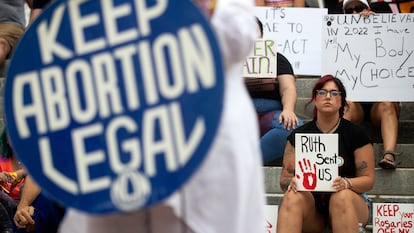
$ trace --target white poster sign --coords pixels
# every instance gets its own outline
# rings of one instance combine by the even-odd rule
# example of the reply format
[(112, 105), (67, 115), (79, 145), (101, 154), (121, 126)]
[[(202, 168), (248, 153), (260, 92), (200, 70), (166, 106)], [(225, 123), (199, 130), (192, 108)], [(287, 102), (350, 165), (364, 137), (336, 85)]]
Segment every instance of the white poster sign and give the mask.
[(414, 232), (413, 222), (414, 216), (414, 203), (373, 203), (373, 218), (372, 222), (373, 228), (373, 233), (410, 233)]
[(295, 169), (297, 184), (297, 190), (302, 191), (335, 191), (332, 186), (333, 181), (338, 175), (338, 134), (295, 134)]
[(265, 226), (265, 233), (276, 233), (277, 227), (278, 208), (278, 205), (266, 205), (265, 208), (265, 215), (266, 219)]
[(320, 57), (321, 51), (322, 20), (323, 16), (327, 14), (327, 8), (297, 8), (291, 7), (285, 8), (263, 7), (255, 7), (255, 15), (259, 18), (263, 25), (263, 30), (264, 38), (270, 38), (277, 41), (277, 51), (283, 54), (289, 60), (293, 67), (295, 74), (302, 75), (321, 75), (321, 61)]
[(257, 39), (254, 45), (254, 47), (250, 54), (243, 63), (243, 76), (250, 78), (271, 78), (269, 77), (277, 78), (277, 58), (276, 41), (271, 39)]
[(323, 25), (322, 63), (323, 74), (331, 74), (341, 79), (344, 83), (347, 89), (348, 99), (355, 101), (414, 101), (414, 14), (376, 14), (369, 17), (365, 17), (358, 14), (349, 14), (347, 15), (330, 15), (325, 17)]

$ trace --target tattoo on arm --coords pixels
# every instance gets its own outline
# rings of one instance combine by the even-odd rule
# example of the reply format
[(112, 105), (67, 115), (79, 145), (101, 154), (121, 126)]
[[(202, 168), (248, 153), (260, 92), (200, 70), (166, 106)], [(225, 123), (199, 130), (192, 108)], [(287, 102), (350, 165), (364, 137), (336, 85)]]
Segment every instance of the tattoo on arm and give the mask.
[(294, 176), (295, 174), (295, 169), (292, 167), (290, 166), (285, 170), (289, 173), (287, 174)]
[(356, 173), (359, 174), (362, 172), (368, 167), (366, 162), (364, 161), (363, 161), (358, 164), (357, 165), (356, 169)]

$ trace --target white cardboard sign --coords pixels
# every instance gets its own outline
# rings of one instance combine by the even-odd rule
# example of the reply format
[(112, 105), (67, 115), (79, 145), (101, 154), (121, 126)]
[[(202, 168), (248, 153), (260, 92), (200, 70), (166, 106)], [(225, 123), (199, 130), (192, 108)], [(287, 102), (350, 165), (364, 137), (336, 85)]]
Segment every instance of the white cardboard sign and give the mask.
[(295, 135), (295, 150), (296, 154), (295, 159), (295, 171), (297, 183), (297, 190), (302, 191), (334, 191), (332, 184), (333, 180), (338, 176), (338, 134), (298, 134)]
[(266, 219), (265, 226), (265, 233), (276, 233), (277, 227), (278, 208), (278, 205), (266, 205), (265, 208), (265, 215)]
[(302, 75), (320, 75), (321, 71), (321, 57), (320, 59), (321, 50), (322, 20), (323, 16), (327, 14), (327, 9), (323, 8), (303, 8), (289, 7), (285, 8), (263, 7), (255, 7), (255, 15), (259, 18), (263, 25), (263, 30), (264, 38), (270, 38), (277, 41), (277, 51), (284, 55), (289, 60), (293, 67), (295, 74)]
[(413, 222), (414, 218), (414, 203), (373, 203), (373, 218), (372, 222), (373, 228), (373, 233), (410, 233), (414, 232)]
[(276, 41), (272, 39), (257, 39), (255, 42), (254, 47), (250, 54), (243, 63), (243, 76), (250, 78), (271, 78), (269, 77), (277, 78), (277, 60)]
[(329, 15), (325, 16), (323, 26), (322, 59), (322, 74), (331, 74), (341, 79), (346, 87), (347, 91), (348, 99), (355, 101), (414, 101), (414, 14), (376, 14), (368, 17), (364, 17), (358, 14), (349, 14), (341, 15)]

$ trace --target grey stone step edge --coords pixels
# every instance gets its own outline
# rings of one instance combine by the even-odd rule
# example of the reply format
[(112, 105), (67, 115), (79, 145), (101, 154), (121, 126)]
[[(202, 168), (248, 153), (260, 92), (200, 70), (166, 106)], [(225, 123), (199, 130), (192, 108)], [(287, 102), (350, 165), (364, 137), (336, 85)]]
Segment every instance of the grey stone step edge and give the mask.
[[(308, 102), (310, 97), (303, 98), (299, 97), (296, 104), (295, 112), (303, 118), (301, 119), (307, 120), (311, 120), (313, 117), (312, 112), (314, 104), (309, 104), (307, 107), (306, 105)], [(400, 112), (399, 121), (402, 122), (414, 122), (414, 102), (401, 102), (400, 105)]]
[[(376, 177), (376, 181), (373, 189), (368, 192), (369, 195), (384, 196), (390, 196), (409, 197), (414, 199), (414, 182), (411, 181), (414, 176), (414, 168), (400, 168), (396, 170), (385, 170), (378, 168), (375, 171)], [(263, 167), (264, 174), (265, 180), (265, 191), (267, 195), (274, 194), (282, 194), (283, 192), (280, 188), (279, 183), (279, 179), (281, 171), (281, 167)]]
[[(399, 168), (414, 168), (414, 144), (397, 144), (396, 151), (402, 154), (398, 156), (397, 155), (395, 159), (398, 164), (399, 162), (397, 170)], [(375, 165), (378, 169), (379, 168), (378, 163), (383, 157), (383, 144), (381, 143), (374, 143), (373, 145), (374, 151), (375, 161)], [(276, 160), (269, 163), (263, 164), (266, 166), (282, 166), (282, 158)]]

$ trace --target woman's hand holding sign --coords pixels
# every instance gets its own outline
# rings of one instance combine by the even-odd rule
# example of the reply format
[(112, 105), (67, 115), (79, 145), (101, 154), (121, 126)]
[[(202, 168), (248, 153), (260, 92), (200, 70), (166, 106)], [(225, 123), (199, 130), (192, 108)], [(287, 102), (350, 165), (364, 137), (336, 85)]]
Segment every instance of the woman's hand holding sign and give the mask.
[(346, 178), (339, 176), (334, 180), (332, 187), (333, 185), (333, 187), (336, 191), (337, 192), (342, 190), (351, 188), (350, 185), (349, 181)]
[(294, 176), (291, 180), (291, 181), (287, 189), (287, 191), (291, 191), (291, 190), (295, 192), (297, 192), (297, 186), (296, 179)]

